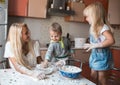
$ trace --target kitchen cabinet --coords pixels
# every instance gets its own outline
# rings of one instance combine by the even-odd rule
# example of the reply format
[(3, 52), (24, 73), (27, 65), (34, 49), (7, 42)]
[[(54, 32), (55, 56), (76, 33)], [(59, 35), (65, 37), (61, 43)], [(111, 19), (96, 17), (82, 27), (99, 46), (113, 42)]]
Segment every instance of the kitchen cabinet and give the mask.
[(47, 10), (47, 1), (49, 0), (29, 0), (28, 7), (28, 17), (32, 17), (41, 18), (46, 18)]
[(82, 70), (82, 76), (83, 76), (91, 81), (95, 83), (97, 83), (97, 81), (92, 78), (91, 75), (91, 70), (89, 66), (89, 62), (85, 62), (87, 63), (83, 63)]
[(71, 2), (71, 8), (70, 6), (71, 10), (72, 10), (76, 13), (75, 14), (70, 16), (66, 16), (65, 19), (65, 21), (73, 21), (80, 22), (84, 22), (83, 9), (84, 11), (85, 5), (86, 4), (79, 2)]
[[(113, 60), (114, 60), (114, 67), (117, 68), (117, 69), (113, 69), (109, 71), (107, 77), (108, 77), (108, 83), (109, 83), (109, 85), (120, 85), (120, 48), (119, 49), (114, 49), (114, 48), (111, 49), (112, 52), (112, 55), (113, 55)], [(117, 70), (118, 69), (118, 70)]]
[(116, 68), (120, 68), (120, 49), (112, 49), (112, 53), (114, 61), (114, 65)]
[(85, 52), (87, 51), (83, 49), (79, 49), (75, 48), (74, 51), (75, 49), (75, 55), (74, 59), (77, 59), (81, 61), (82, 63), (89, 62), (90, 52)]
[(108, 85), (120, 85), (120, 69), (119, 71), (117, 70), (111, 70), (107, 72), (107, 79)]
[[(107, 14), (108, 10), (108, 0), (80, 0), (80, 2), (71, 2), (71, 7), (70, 7), (74, 12), (75, 10), (75, 15), (67, 16), (64, 18), (66, 22), (67, 21), (80, 22), (86, 22), (86, 21), (83, 15), (83, 11), (85, 7), (92, 3), (97, 2), (101, 2), (103, 5), (106, 11)], [(84, 2), (81, 2), (82, 1)]]
[(86, 6), (87, 6), (92, 3), (97, 2), (98, 2), (102, 3), (105, 9), (106, 13), (108, 13), (108, 6), (109, 0), (83, 0)]
[(120, 0), (109, 0), (108, 11), (108, 19), (111, 25), (112, 24), (119, 24), (120, 26), (120, 10), (119, 12), (120, 6)]
[(9, 0), (8, 3), (8, 14), (12, 16), (27, 16), (28, 2), (28, 0)]
[(14, 16), (18, 16), (29, 17), (42, 18), (46, 18), (47, 10), (47, 0), (9, 0), (9, 5), (8, 9), (9, 7), (8, 11), (9, 9), (8, 13), (9, 15)]

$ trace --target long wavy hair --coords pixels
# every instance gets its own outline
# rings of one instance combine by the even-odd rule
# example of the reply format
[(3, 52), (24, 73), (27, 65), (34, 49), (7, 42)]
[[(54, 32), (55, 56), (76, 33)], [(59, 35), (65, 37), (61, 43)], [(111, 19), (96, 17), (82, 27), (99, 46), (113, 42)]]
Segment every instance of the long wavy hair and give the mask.
[[(29, 31), (27, 24), (23, 23), (13, 23), (10, 27), (7, 41), (9, 41), (12, 49), (12, 51), (14, 54), (14, 56), (18, 64), (19, 63), (21, 65), (22, 65), (28, 68), (28, 69), (32, 69), (31, 68), (28, 64), (28, 63), (25, 62), (23, 58), (24, 55), (25, 57), (25, 50), (28, 54), (28, 52), (31, 52), (34, 58), (35, 56), (35, 55), (32, 44), (31, 38), (29, 38), (29, 40), (27, 44), (26, 43), (24, 48), (23, 48), (22, 33), (22, 31), (23, 27), (27, 28)], [(30, 34), (30, 31), (29, 32)]]
[(104, 24), (105, 24), (109, 27), (111, 32), (113, 32), (113, 30), (109, 23), (107, 19), (107, 16), (105, 10), (103, 6), (100, 2), (96, 2), (94, 3), (93, 3), (89, 5), (85, 8), (83, 12), (84, 16), (90, 16), (92, 19), (92, 21), (90, 29), (90, 33), (96, 38), (98, 38), (100, 34), (100, 32)]

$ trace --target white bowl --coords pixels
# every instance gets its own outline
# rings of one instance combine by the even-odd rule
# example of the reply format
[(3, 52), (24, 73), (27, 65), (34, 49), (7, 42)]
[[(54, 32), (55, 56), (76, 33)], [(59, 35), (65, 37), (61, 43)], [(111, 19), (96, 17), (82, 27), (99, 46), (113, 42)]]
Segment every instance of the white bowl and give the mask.
[(47, 75), (51, 74), (53, 72), (53, 68), (46, 68), (45, 70), (44, 68), (44, 73)]

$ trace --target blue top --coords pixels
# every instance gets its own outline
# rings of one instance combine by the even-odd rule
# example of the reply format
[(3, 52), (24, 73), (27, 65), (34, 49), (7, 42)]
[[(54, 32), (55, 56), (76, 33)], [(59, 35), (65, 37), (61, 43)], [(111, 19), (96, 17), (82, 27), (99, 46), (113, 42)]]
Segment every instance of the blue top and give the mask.
[[(98, 48), (92, 49), (92, 50), (89, 60), (89, 64), (91, 69), (96, 70), (108, 70), (112, 68), (113, 67), (113, 63), (112, 54), (109, 47), (106, 47), (102, 48)], [(98, 39), (95, 39), (91, 34), (90, 37), (90, 43), (98, 43), (102, 42), (106, 39), (104, 35), (102, 35), (103, 32), (110, 29), (109, 28), (108, 26), (104, 24), (104, 25), (100, 33), (100, 37), (99, 35)]]

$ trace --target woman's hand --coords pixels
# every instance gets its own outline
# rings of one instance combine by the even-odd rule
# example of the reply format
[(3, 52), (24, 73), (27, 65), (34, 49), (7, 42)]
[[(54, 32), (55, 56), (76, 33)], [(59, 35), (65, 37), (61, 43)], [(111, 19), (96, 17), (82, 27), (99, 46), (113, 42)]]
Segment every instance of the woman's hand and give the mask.
[(41, 73), (37, 75), (37, 77), (39, 80), (47, 78), (45, 77), (47, 76), (43, 73)]
[(38, 71), (34, 71), (32, 75), (33, 78), (37, 78), (39, 80), (47, 78), (46, 77), (46, 75), (42, 72)]

